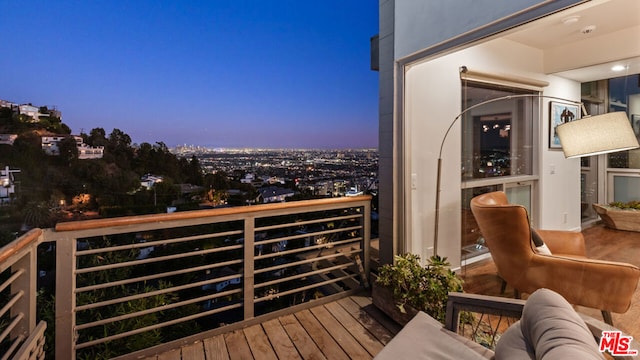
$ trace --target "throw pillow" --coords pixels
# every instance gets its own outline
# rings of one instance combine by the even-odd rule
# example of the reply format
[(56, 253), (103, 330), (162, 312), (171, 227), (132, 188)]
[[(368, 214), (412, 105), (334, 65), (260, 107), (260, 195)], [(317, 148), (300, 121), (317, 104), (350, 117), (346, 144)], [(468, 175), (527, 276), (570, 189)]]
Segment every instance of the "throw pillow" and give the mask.
[(546, 255), (552, 255), (551, 251), (549, 249), (535, 229), (531, 228), (531, 238), (532, 242), (534, 245), (534, 251), (539, 254)]

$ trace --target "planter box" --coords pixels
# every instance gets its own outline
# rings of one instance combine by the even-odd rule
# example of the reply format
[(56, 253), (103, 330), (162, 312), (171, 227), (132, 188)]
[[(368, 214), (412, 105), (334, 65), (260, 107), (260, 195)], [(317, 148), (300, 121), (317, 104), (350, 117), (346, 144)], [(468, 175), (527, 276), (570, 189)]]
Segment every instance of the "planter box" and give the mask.
[(374, 280), (372, 283), (372, 303), (379, 309), (386, 314), (397, 323), (403, 326), (407, 324), (419, 311), (409, 306), (405, 306), (406, 313), (402, 313), (397, 306), (395, 301), (393, 298), (393, 292), (389, 289), (378, 284)]
[(625, 210), (598, 204), (592, 204), (593, 208), (600, 217), (606, 226), (614, 229), (640, 232), (640, 211), (636, 210)]

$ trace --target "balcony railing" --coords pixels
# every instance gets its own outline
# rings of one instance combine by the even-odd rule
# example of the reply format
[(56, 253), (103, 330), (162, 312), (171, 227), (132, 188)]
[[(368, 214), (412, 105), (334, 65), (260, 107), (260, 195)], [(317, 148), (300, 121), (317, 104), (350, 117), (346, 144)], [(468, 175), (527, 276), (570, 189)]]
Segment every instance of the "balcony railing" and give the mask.
[[(367, 286), (370, 231), (370, 196), (361, 196), (264, 205), (60, 223), (54, 229), (34, 230), (1, 250), (2, 268), (9, 277), (23, 280), (8, 282), (11, 294), (23, 293), (22, 300), (7, 302), (12, 319), (23, 312), (20, 330), (10, 330), (12, 341), (20, 344), (35, 331), (36, 303), (36, 252), (43, 258), (39, 267), (41, 276), (48, 270), (55, 274), (55, 357), (61, 359), (123, 356), (165, 343), (296, 310), (351, 294)], [(12, 248), (28, 254), (25, 260), (7, 262), (5, 258)], [(42, 263), (55, 264), (46, 269)]]

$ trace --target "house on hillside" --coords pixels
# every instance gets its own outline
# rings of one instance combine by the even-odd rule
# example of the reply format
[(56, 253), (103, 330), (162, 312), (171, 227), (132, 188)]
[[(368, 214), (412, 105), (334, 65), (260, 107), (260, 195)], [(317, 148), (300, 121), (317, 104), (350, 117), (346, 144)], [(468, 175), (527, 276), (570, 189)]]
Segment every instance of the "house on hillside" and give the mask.
[(15, 196), (15, 179), (14, 174), (20, 172), (20, 170), (11, 170), (9, 166), (5, 166), (5, 168), (0, 170), (0, 205), (8, 203), (12, 201)]
[(39, 112), (39, 108), (34, 106), (30, 104), (23, 104), (18, 106), (19, 114), (28, 116), (28, 117), (32, 118), (31, 122), (38, 122), (40, 113)]
[[(86, 144), (81, 136), (72, 136), (75, 140), (78, 151), (78, 159), (101, 159), (104, 155), (104, 147), (102, 146), (93, 147)], [(60, 156), (60, 150), (59, 145), (67, 136), (65, 135), (56, 135), (52, 136), (41, 136), (41, 145), (46, 154), (52, 156)]]
[(18, 135), (16, 134), (0, 134), (0, 144), (13, 145), (14, 141), (17, 139)]
[(272, 186), (268, 186), (270, 187), (266, 187), (258, 189), (259, 193), (259, 198), (262, 203), (285, 202), (286, 198), (294, 196), (296, 192), (294, 190)]
[(156, 183), (160, 183), (164, 180), (162, 176), (154, 175), (150, 174), (146, 174), (141, 177), (140, 181), (141, 187), (146, 188), (144, 189), (149, 190), (154, 187)]

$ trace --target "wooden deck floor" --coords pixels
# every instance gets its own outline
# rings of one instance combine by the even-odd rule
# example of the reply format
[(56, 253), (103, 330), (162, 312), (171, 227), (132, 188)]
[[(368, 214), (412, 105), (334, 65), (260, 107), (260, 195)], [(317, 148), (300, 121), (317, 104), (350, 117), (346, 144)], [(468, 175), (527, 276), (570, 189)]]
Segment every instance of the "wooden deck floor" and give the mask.
[(172, 350), (146, 359), (167, 360), (182, 359), (186, 360), (239, 359), (329, 359), (372, 359), (401, 328), (374, 308), (369, 297), (363, 295), (349, 297), (333, 302), (274, 319), (242, 329), (219, 335)]

